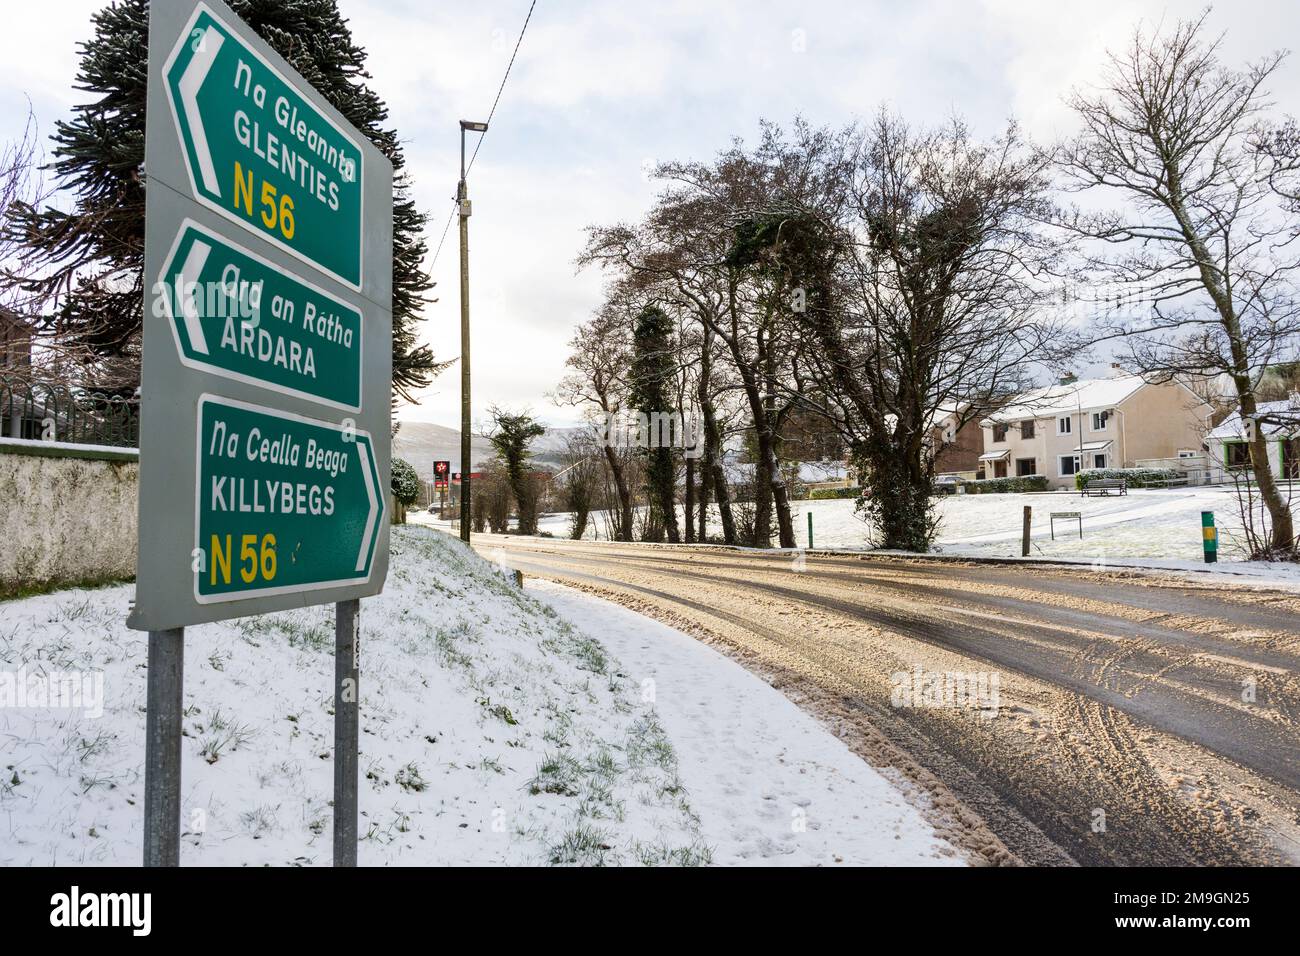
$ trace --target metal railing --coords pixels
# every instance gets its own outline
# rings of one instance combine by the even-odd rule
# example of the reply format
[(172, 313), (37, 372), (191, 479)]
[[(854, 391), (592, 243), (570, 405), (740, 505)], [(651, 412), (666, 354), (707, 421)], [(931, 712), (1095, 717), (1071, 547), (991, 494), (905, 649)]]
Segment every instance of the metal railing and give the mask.
[(0, 437), (117, 447), (138, 447), (139, 429), (139, 399), (134, 396), (127, 397), (88, 390), (81, 387), (26, 378), (0, 373)]

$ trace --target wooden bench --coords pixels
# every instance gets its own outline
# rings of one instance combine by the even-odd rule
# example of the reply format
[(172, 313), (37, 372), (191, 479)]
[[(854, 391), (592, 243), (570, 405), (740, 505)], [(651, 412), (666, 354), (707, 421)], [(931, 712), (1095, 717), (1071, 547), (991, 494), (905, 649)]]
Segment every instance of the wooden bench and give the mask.
[(1097, 478), (1086, 480), (1083, 485), (1082, 493), (1085, 497), (1093, 494), (1108, 495), (1113, 491), (1120, 495), (1127, 495), (1126, 480), (1117, 478)]

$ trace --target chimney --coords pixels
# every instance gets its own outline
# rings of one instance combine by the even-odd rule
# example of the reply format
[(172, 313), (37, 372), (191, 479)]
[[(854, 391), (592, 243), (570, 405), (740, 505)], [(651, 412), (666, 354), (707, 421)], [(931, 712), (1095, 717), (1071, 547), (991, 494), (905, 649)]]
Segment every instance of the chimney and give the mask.
[(1110, 378), (1116, 378), (1123, 377), (1128, 374), (1124, 367), (1119, 363), (1113, 361), (1110, 365)]
[(1075, 373), (1071, 371), (1064, 371), (1059, 379), (1058, 384), (1064, 386), (1073, 384), (1077, 381), (1077, 377)]

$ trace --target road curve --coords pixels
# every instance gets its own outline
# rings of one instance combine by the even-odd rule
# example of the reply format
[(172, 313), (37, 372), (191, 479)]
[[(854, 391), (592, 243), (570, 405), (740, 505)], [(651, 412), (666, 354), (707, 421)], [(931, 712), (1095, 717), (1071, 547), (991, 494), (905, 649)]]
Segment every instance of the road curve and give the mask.
[[(475, 535), (478, 552), (527, 573), (591, 589), (710, 640), (838, 728), (852, 747), (972, 810), (1016, 859), (1031, 864), (1152, 865), (1300, 863), (1300, 597), (1261, 590), (1229, 590), (1121, 573), (879, 557), (739, 551)], [(987, 692), (981, 700), (908, 701), (897, 692), (938, 676), (966, 676)], [(972, 840), (971, 852), (1002, 863), (1008, 855)], [(987, 706), (991, 678), (997, 679), (996, 709)]]

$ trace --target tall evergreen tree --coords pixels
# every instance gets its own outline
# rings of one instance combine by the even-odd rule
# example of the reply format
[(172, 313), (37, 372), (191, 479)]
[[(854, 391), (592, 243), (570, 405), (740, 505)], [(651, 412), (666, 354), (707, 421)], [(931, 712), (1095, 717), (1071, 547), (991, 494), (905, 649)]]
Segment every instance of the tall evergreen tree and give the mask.
[[(650, 433), (661, 439), (667, 439), (673, 436), (657, 433), (656, 424), (662, 415), (669, 412), (674, 403), (670, 399), (669, 387), (676, 367), (672, 338), (672, 322), (663, 310), (655, 306), (647, 306), (637, 317), (634, 330), (632, 376), (631, 407), (645, 416), (650, 425)], [(664, 447), (661, 440), (647, 449), (646, 486), (650, 507), (649, 536), (660, 541), (665, 532), (670, 543), (679, 543), (680, 536), (676, 513), (675, 468), (671, 447)]]
[[(93, 17), (93, 37), (82, 45), (76, 87), (96, 98), (75, 108), (72, 120), (58, 122), (52, 138), (56, 184), (75, 199), (73, 211), (20, 205), (13, 208), (5, 228), (29, 250), (24, 272), (39, 271), (40, 279), (26, 279), (31, 291), (53, 293), (55, 304), (43, 330), (84, 357), (88, 377), (107, 376), (128, 387), (138, 380), (140, 337), (143, 322), (145, 189), (144, 168), (147, 67), (148, 0), (116, 0)], [(428, 348), (417, 344), (416, 324), (432, 284), (421, 264), (428, 249), (422, 233), (428, 217), (413, 202), (397, 133), (387, 126), (388, 108), (367, 84), (366, 51), (355, 44), (334, 0), (226, 0), (231, 8), (379, 149), (394, 165), (393, 296), (393, 386), (395, 394), (409, 399), (412, 391), (428, 383), (442, 368)]]

